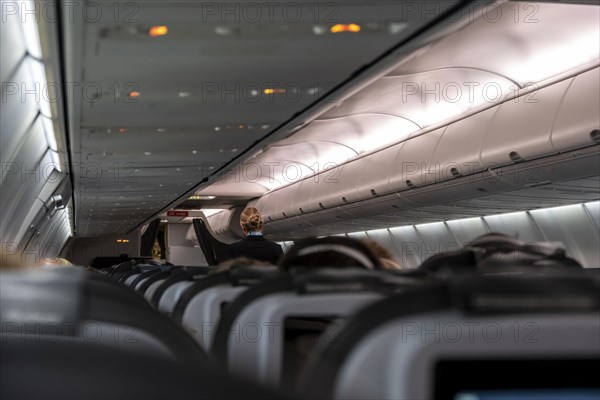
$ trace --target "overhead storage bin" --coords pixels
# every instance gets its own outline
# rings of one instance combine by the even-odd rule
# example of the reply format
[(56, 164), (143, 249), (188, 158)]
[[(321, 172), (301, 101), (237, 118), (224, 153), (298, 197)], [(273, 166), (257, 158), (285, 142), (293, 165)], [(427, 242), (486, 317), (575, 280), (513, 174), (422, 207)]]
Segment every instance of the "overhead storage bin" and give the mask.
[(563, 97), (572, 79), (568, 79), (558, 83), (507, 101), (501, 104), (491, 123), (484, 140), (481, 152), (481, 160), (484, 166), (491, 167), (510, 164), (533, 159), (553, 154), (558, 151), (552, 146), (550, 138), (553, 122)]
[(358, 178), (357, 198), (361, 200), (368, 199), (376, 196), (393, 192), (395, 190), (390, 184), (390, 180), (394, 174), (399, 173), (394, 163), (406, 142), (402, 142), (373, 154), (359, 161), (361, 164), (357, 174)]
[(452, 179), (453, 177), (464, 176), (480, 171), (485, 168), (482, 164), (480, 157), (481, 150), (484, 138), (492, 120), (499, 107), (492, 107), (473, 115), (458, 121), (448, 126), (444, 132), (436, 148), (431, 160), (431, 164), (432, 168), (439, 170), (439, 174), (447, 179)]
[(389, 185), (392, 190), (399, 191), (409, 189), (423, 185), (436, 183), (435, 173), (432, 174), (430, 161), (443, 134), (446, 128), (444, 127), (409, 139), (405, 142), (389, 170)]
[(600, 143), (600, 68), (595, 68), (576, 77), (568, 89), (557, 115), (552, 129), (551, 140), (553, 146), (559, 151), (565, 151), (576, 148)]

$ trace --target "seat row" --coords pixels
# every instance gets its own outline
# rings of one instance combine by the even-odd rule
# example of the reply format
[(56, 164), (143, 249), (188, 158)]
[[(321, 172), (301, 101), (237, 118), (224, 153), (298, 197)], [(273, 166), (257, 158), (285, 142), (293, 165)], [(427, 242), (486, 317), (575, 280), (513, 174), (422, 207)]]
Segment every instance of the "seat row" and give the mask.
[[(456, 367), (478, 371), (477, 363), (507, 378), (489, 383), (490, 388), (528, 387), (515, 372), (543, 358), (552, 359), (562, 368), (578, 371), (578, 379), (568, 382), (558, 376), (558, 369), (537, 368), (540, 375), (555, 376), (554, 389), (571, 390), (598, 395), (598, 388), (585, 369), (600, 362), (599, 280), (598, 273), (582, 270), (559, 250), (548, 245), (532, 246), (489, 234), (459, 251), (433, 256), (416, 271), (396, 272), (379, 270), (371, 254), (363, 254), (360, 246), (345, 238), (331, 238), (301, 242), (287, 254), (278, 267), (251, 267), (235, 264), (226, 271), (215, 272), (209, 267), (118, 265), (108, 274), (143, 295), (152, 306), (181, 325), (208, 354), (212, 362), (231, 373), (277, 389), (293, 390), (305, 398), (453, 398), (459, 391), (480, 390), (473, 383), (453, 376)], [(335, 266), (333, 253), (356, 258), (356, 265)], [(532, 389), (541, 390), (531, 378)], [(319, 265), (324, 258), (330, 265)]]

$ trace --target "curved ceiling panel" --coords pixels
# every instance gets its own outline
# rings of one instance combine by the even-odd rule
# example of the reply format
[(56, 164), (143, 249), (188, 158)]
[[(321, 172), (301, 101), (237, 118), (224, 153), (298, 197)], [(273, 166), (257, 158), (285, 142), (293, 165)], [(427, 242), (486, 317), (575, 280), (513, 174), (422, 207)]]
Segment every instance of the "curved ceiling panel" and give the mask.
[(454, 117), (459, 117), (471, 110), (487, 104), (492, 105), (511, 95), (515, 95), (516, 86), (510, 80), (489, 72), (470, 68), (447, 68), (408, 75), (384, 77), (374, 83), (346, 101), (340, 106), (329, 111), (322, 118), (329, 118), (368, 113), (378, 113), (397, 116), (414, 122), (423, 128), (439, 123)]
[(350, 148), (359, 154), (380, 148), (385, 145), (404, 140), (412, 133), (421, 129), (419, 125), (407, 119), (393, 115), (377, 114), (365, 114), (331, 119), (322, 119), (313, 121), (298, 134), (278, 143), (285, 145), (309, 141), (327, 141), (341, 144)]
[(490, 71), (515, 81), (522, 87), (535, 82), (540, 82), (594, 61), (599, 58), (600, 40), (598, 33), (598, 23), (600, 16), (600, 8), (593, 5), (586, 5), (522, 2), (507, 2), (487, 7), (482, 16), (464, 29), (433, 44), (418, 57), (412, 58), (389, 75), (404, 75), (432, 69), (467, 66)]

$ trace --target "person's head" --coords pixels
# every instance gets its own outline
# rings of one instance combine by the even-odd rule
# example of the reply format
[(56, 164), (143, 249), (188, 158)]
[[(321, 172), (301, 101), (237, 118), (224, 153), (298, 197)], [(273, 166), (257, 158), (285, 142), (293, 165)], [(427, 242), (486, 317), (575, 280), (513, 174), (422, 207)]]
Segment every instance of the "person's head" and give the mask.
[(246, 236), (250, 232), (262, 232), (263, 227), (264, 223), (262, 217), (257, 208), (253, 207), (246, 207), (240, 216), (240, 224), (243, 231)]
[(392, 254), (386, 248), (381, 245), (376, 241), (368, 239), (362, 239), (361, 241), (368, 247), (370, 248), (375, 255), (379, 258), (384, 269), (393, 270), (402, 269), (400, 265), (394, 261)]
[(52, 267), (65, 267), (72, 266), (72, 263), (66, 259), (62, 258), (48, 258), (50, 259), (46, 259), (41, 263), (45, 266)]

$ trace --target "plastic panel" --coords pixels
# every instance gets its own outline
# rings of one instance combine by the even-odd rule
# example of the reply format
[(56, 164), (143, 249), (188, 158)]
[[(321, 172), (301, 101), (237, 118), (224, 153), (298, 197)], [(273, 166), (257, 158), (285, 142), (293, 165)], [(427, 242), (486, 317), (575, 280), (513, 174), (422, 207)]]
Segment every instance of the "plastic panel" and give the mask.
[[(13, 161), (13, 156), (19, 150), (20, 142), (33, 123), (38, 112), (38, 105), (34, 98), (38, 94), (30, 93), (26, 95), (19, 89), (23, 87), (33, 91), (36, 87), (30, 72), (29, 63), (34, 61), (29, 60), (19, 65), (19, 69), (11, 81), (20, 86), (16, 93), (12, 95), (6, 95), (6, 100), (2, 100), (1, 114), (0, 119), (0, 158), (4, 164)], [(28, 159), (29, 163), (36, 163), (38, 159), (34, 160)], [(6, 171), (3, 167), (2, 172), (3, 178)], [(43, 141), (45, 144), (45, 135)]]
[(214, 338), (214, 334), (221, 315), (221, 307), (223, 303), (232, 301), (240, 294), (249, 288), (246, 286), (231, 287), (230, 285), (220, 285), (214, 287), (208, 288), (196, 294), (188, 304), (182, 317), (182, 323), (186, 330), (191, 334), (201, 347), (208, 351)]
[(492, 232), (502, 233), (517, 238), (522, 241), (529, 243), (543, 241), (544, 239), (532, 223), (528, 215), (523, 212), (517, 212), (515, 213), (511, 213), (484, 217), (484, 219), (489, 226)]
[(600, 130), (600, 69), (596, 68), (576, 77), (574, 81), (568, 90), (557, 115), (552, 131), (551, 140), (553, 145), (557, 150), (562, 151), (583, 146), (593, 144), (590, 134), (591, 130)]
[(598, 220), (594, 222), (590, 220), (589, 216), (585, 209), (583, 204), (574, 205), (540, 210), (534, 210), (529, 213), (544, 235), (546, 240), (562, 242), (568, 250), (567, 254), (581, 262), (585, 267), (600, 268), (600, 256), (598, 248), (600, 240), (600, 235), (596, 227), (598, 226)]
[(297, 197), (302, 197), (296, 195), (300, 185), (296, 184), (293, 184), (283, 190), (273, 192), (269, 201), (275, 203), (275, 212), (273, 215), (273, 219), (279, 219), (300, 214), (300, 211), (296, 208), (292, 206), (293, 202)]
[[(55, 189), (60, 182), (60, 177), (53, 174), (53, 164), (51, 155), (47, 147), (45, 135), (39, 118), (28, 134), (27, 138), (14, 159), (14, 174), (7, 175), (2, 185), (2, 189), (0, 194), (2, 211), (3, 216), (7, 216), (7, 220), (2, 220), (3, 240), (12, 241), (21, 240), (16, 236), (23, 224), (32, 221), (24, 221), (35, 201), (47, 184)], [(40, 199), (46, 201), (48, 199)]]
[[(22, 31), (21, 22), (21, 13), (9, 14), (9, 10), (4, 8), (10, 2), (2, 0), (2, 24), (0, 24), (0, 38), (1, 42), (0, 51), (0, 59), (2, 62), (2, 67), (0, 71), (0, 81), (3, 83), (13, 81), (11, 75), (17, 68), (20, 61), (24, 58), (27, 51)], [(12, 5), (18, 8), (25, 3), (12, 3)]]
[(600, 201), (594, 201), (596, 202), (592, 202), (586, 203), (584, 205), (585, 209), (589, 214), (591, 219), (592, 225), (593, 223), (596, 230), (600, 230)]
[(460, 244), (457, 243), (456, 240), (447, 226), (442, 222), (437, 222), (433, 223), (421, 224), (415, 227), (418, 231), (423, 240), (428, 253), (425, 258), (437, 253), (447, 251), (456, 250), (460, 248)]
[(532, 159), (557, 152), (552, 145), (550, 138), (554, 118), (558, 111), (560, 102), (572, 79), (568, 79), (535, 92), (530, 95), (526, 95), (503, 103), (494, 117), (485, 138), (481, 152), (481, 158), (483, 165), (488, 166), (512, 164), (515, 160), (511, 156), (512, 152), (516, 152), (520, 157), (517, 161)]
[(335, 167), (319, 175), (318, 190), (311, 199), (311, 207), (315, 206), (320, 207), (318, 203), (322, 203), (326, 207), (330, 207), (342, 205), (346, 202), (353, 202), (358, 200), (357, 189), (359, 177), (361, 173), (366, 167), (365, 158), (361, 158)]
[(477, 218), (472, 218), (449, 221), (446, 222), (448, 226), (461, 245), (467, 244), (479, 236), (480, 236), (489, 232), (485, 223), (482, 218), (476, 217)]
[(389, 182), (390, 187), (396, 191), (404, 190), (411, 187), (406, 180), (410, 180), (411, 184), (415, 186), (419, 186), (423, 184), (430, 184), (435, 183), (435, 174), (430, 174), (429, 171), (431, 167), (430, 162), (432, 157), (445, 129), (445, 127), (413, 138), (406, 141), (399, 152), (391, 167)]
[(427, 255), (427, 249), (424, 249), (424, 244), (422, 239), (416, 230), (413, 226), (404, 226), (391, 228), (389, 230), (400, 247), (400, 256), (398, 260), (403, 267), (412, 268), (418, 267), (422, 261)]
[(148, 301), (150, 302), (156, 290), (165, 280), (166, 279), (160, 279), (150, 285), (147, 289), (144, 294), (144, 298)]
[(366, 232), (368, 238), (375, 241), (391, 253), (394, 260), (399, 262), (401, 258), (401, 252), (388, 229), (378, 229), (376, 230), (371, 230)]
[(160, 299), (158, 308), (161, 312), (169, 314), (172, 312), (179, 299), (183, 293), (188, 287), (195, 282), (189, 281), (184, 282), (178, 282), (168, 287), (165, 291)]
[[(340, 369), (333, 399), (434, 399), (433, 386), (435, 365), (441, 358), (451, 360), (486, 359), (531, 359), (536, 360), (570, 358), (589, 358), (591, 354), (597, 354), (599, 337), (598, 320), (596, 313), (560, 314), (537, 314), (486, 316), (467, 316), (455, 312), (419, 314), (403, 319), (394, 319), (373, 330), (354, 346)], [(526, 327), (535, 325), (535, 345), (529, 340), (515, 340), (515, 335), (503, 333), (514, 331), (514, 327)], [(502, 332), (492, 340), (490, 325), (494, 326), (494, 332)], [(465, 334), (467, 325), (474, 328)], [(407, 334), (407, 327), (411, 327), (411, 333)]]
[(395, 174), (399, 173), (395, 165), (395, 161), (399, 156), (401, 150), (406, 142), (402, 142), (373, 154), (362, 160), (360, 160), (361, 164), (358, 174), (359, 181), (357, 191), (357, 197), (360, 199), (367, 199), (374, 196), (373, 191), (377, 194), (386, 194), (395, 191), (389, 182)]
[(474, 172), (482, 170), (485, 166), (481, 162), (480, 155), (485, 135), (493, 118), (499, 107), (493, 107), (452, 124), (447, 127), (432, 157), (431, 163), (433, 168), (439, 170), (438, 174), (444, 177), (452, 177), (451, 169), (456, 168), (461, 175), (468, 175)]
[(347, 316), (354, 312), (360, 307), (381, 298), (380, 294), (372, 293), (338, 293), (306, 295), (300, 296), (294, 293), (284, 293), (264, 296), (249, 304), (239, 315), (235, 323), (236, 330), (228, 338), (228, 365), (231, 373), (235, 373), (274, 387), (278, 386), (281, 376), (283, 357), (284, 322), (287, 317), (299, 316), (306, 317), (318, 317)]

